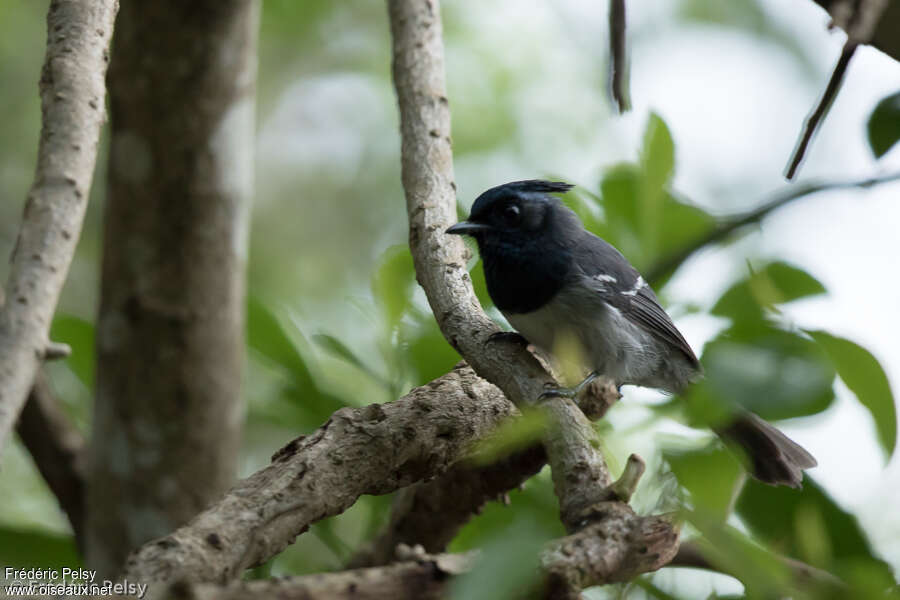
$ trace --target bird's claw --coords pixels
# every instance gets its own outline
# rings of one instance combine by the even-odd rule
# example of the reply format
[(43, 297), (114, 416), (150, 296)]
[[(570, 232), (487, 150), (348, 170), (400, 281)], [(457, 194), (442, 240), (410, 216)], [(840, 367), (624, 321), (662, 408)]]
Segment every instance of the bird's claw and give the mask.
[(600, 374), (596, 372), (591, 372), (585, 379), (575, 386), (571, 388), (558, 387), (554, 387), (546, 390), (539, 396), (538, 401), (543, 401), (552, 398), (567, 398), (575, 401), (581, 394)]

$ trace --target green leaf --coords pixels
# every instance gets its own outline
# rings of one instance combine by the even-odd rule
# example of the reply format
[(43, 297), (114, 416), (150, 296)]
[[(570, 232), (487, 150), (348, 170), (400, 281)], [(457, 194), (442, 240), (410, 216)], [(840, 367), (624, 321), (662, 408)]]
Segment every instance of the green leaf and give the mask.
[(869, 144), (875, 157), (879, 158), (888, 152), (900, 139), (900, 91), (882, 99), (876, 106), (869, 118), (867, 128)]
[(399, 322), (407, 308), (411, 299), (415, 274), (412, 257), (406, 245), (396, 245), (390, 247), (381, 255), (378, 266), (371, 282), (372, 292), (376, 302), (382, 310), (389, 329), (393, 329)]
[(483, 512), (467, 524), (450, 546), (450, 551), (455, 552), (476, 548), (481, 548), (481, 554), (475, 568), (452, 583), (450, 598), (470, 600), (502, 600), (527, 597), (539, 580), (538, 558), (546, 542), (565, 534), (558, 517), (558, 507), (549, 478), (542, 473), (526, 482), (524, 490), (510, 492), (510, 506), (496, 502), (488, 503)]
[(711, 310), (712, 314), (731, 318), (737, 327), (749, 320), (760, 320), (763, 316), (763, 308), (772, 308), (776, 305), (827, 292), (824, 286), (810, 274), (799, 268), (784, 262), (771, 262), (752, 272), (744, 279), (732, 285), (720, 298)]
[(701, 209), (685, 202), (673, 194), (666, 184), (661, 187), (659, 182), (647, 178), (657, 177), (648, 173), (641, 167), (630, 164), (618, 164), (605, 171), (601, 184), (604, 220), (588, 221), (590, 230), (616, 247), (640, 270), (645, 270), (655, 264), (662, 257), (681, 250), (685, 245), (706, 234), (715, 224), (713, 217)]
[(65, 359), (65, 363), (69, 368), (89, 390), (93, 390), (94, 386), (95, 358), (95, 330), (93, 324), (76, 316), (65, 314), (57, 314), (53, 320), (50, 332), (50, 338), (54, 341), (68, 344), (72, 350), (71, 355)]
[(642, 162), (649, 184), (661, 190), (668, 182), (674, 172), (675, 158), (674, 143), (667, 125), (661, 117), (655, 113), (651, 113), (644, 134), (642, 156)]
[(679, 482), (689, 493), (694, 510), (723, 523), (730, 513), (732, 501), (735, 495), (737, 485), (744, 479), (744, 470), (734, 455), (717, 442), (698, 450), (682, 451), (673, 450), (664, 452), (664, 456)]
[(521, 416), (508, 419), (502, 423), (487, 437), (479, 441), (473, 450), (471, 461), (477, 465), (484, 465), (491, 464), (500, 460), (539, 441), (546, 431), (547, 421), (545, 413), (539, 410), (525, 410)]
[(0, 527), (0, 565), (18, 568), (49, 568), (60, 569), (64, 567), (77, 568), (81, 566), (81, 561), (73, 536), (50, 533), (45, 531), (20, 529), (9, 527)]
[(405, 360), (415, 374), (412, 384), (417, 385), (422, 385), (448, 372), (462, 357), (447, 343), (430, 313), (423, 321), (407, 329), (402, 330), (401, 343)]
[(745, 534), (733, 527), (695, 511), (689, 515), (689, 520), (701, 533), (703, 537), (695, 540), (707, 560), (723, 572), (733, 574), (744, 584), (749, 598), (763, 598), (790, 597), (790, 576), (785, 565), (768, 550), (756, 544)]
[(293, 377), (301, 387), (315, 389), (315, 384), (311, 373), (302, 355), (277, 316), (255, 296), (249, 296), (247, 310), (247, 342), (248, 346), (271, 361), (281, 366), (291, 373)]
[(343, 360), (359, 369), (377, 381), (387, 389), (390, 389), (390, 383), (368, 366), (346, 345), (338, 339), (333, 336), (326, 334), (317, 334), (312, 337), (313, 341), (329, 353), (338, 358)]
[(281, 367), (289, 377), (289, 381), (283, 385), (278, 395), (252, 407), (251, 416), (294, 429), (310, 430), (319, 426), (337, 410), (347, 405), (343, 399), (318, 386), (309, 364), (277, 316), (254, 296), (248, 299), (247, 322), (247, 340), (248, 346), (273, 363)]
[(865, 348), (849, 340), (835, 336), (824, 331), (808, 331), (815, 341), (819, 343), (833, 362), (838, 374), (847, 386), (856, 396), (860, 403), (868, 409), (874, 419), (880, 443), (890, 457), (896, 448), (896, 409), (892, 392), (884, 371), (877, 359)]
[(766, 485), (755, 481), (748, 482), (738, 500), (736, 510), (751, 532), (771, 549), (827, 570), (851, 563), (865, 562), (878, 569), (888, 569), (887, 565), (875, 556), (869, 542), (855, 516), (839, 507), (808, 474), (801, 490)]
[(668, 128), (664, 121), (655, 113), (651, 112), (645, 132), (641, 157), (643, 173), (641, 181), (638, 208), (639, 215), (638, 228), (646, 253), (655, 256), (661, 245), (660, 240), (664, 222), (664, 207), (667, 199), (665, 191), (674, 171), (674, 143)]
[(835, 372), (828, 358), (815, 343), (796, 334), (772, 328), (760, 328), (754, 336), (730, 337), (728, 332), (709, 343), (704, 349), (703, 361), (706, 377), (696, 387), (723, 403), (734, 403), (758, 414), (766, 420), (778, 420), (816, 414), (828, 408), (834, 400), (833, 383)]

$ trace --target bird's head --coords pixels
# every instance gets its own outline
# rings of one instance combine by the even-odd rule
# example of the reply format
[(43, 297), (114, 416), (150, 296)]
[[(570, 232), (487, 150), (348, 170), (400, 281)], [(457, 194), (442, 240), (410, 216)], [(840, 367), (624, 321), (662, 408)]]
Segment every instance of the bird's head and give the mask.
[(574, 186), (566, 183), (537, 180), (526, 180), (508, 183), (487, 190), (478, 197), (472, 207), (469, 218), (447, 229), (446, 233), (473, 236), (481, 245), (486, 241), (499, 238), (512, 239), (523, 237), (532, 237), (551, 228), (555, 221), (552, 217), (557, 214), (571, 214), (561, 202), (548, 194), (568, 191)]

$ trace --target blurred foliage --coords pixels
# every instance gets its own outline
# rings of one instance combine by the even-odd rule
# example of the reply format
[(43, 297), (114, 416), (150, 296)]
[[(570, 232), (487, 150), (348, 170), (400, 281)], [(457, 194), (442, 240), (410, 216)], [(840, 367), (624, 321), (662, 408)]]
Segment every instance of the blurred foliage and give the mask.
[(888, 152), (900, 139), (900, 91), (886, 97), (878, 103), (869, 118), (867, 125), (868, 138), (870, 147), (875, 157), (879, 158)]
[[(338, 408), (390, 400), (449, 371), (461, 358), (444, 339), (418, 287), (405, 236), (394, 107), (390, 88), (388, 27), (382, 3), (268, 0), (263, 3), (260, 42), (260, 165), (249, 262), (247, 436), (242, 471), (252, 471), (266, 463), (272, 451), (295, 436), (312, 432)], [(708, 376), (687, 394), (650, 405), (651, 418), (621, 432), (624, 446), (673, 419), (701, 429), (726, 418), (735, 405), (751, 409), (768, 419), (803, 419), (824, 413), (834, 403), (834, 380), (838, 376), (872, 417), (880, 444), (890, 458), (896, 446), (896, 409), (889, 383), (878, 360), (858, 343), (821, 330), (800, 330), (785, 316), (784, 305), (826, 294), (825, 286), (801, 266), (755, 255), (710, 305), (689, 308), (722, 324), (700, 356)], [(644, 476), (639, 494), (649, 506), (680, 505), (686, 530), (707, 550), (709, 560), (738, 575), (748, 597), (813, 597), (823, 589), (798, 587), (777, 555), (787, 555), (833, 572), (847, 583), (846, 598), (879, 598), (894, 581), (854, 516), (808, 477), (802, 491), (767, 487), (747, 479), (739, 462), (721, 444), (700, 432), (685, 431), (655, 459), (661, 468)], [(620, 249), (639, 270), (647, 270), (710, 234), (722, 218), (693, 203), (672, 187), (679, 157), (671, 131), (660, 114), (649, 113), (634, 160), (605, 166), (594, 184), (575, 188), (562, 198), (592, 231)], [(449, 3), (444, 7), (457, 170), (478, 164), (491, 177), (523, 157), (521, 130), (541, 120), (522, 107), (535, 91), (527, 54), (546, 50), (530, 39), (518, 59), (497, 55), (497, 40), (473, 32), (469, 3)], [(450, 550), (485, 549), (477, 569), (454, 585), (454, 598), (508, 598), (534, 581), (537, 550), (549, 539), (564, 535), (547, 469), (500, 502), (491, 503), (459, 533)], [(39, 110), (35, 93), (43, 51), (41, 31), (48, 2), (0, 2), (0, 65), (5, 78), (0, 105), (11, 118), (0, 121), (4, 196), (24, 199), (33, 169)], [(0, 566), (78, 566), (74, 543), (50, 495), (19, 446), (6, 457), (0, 485), (12, 496), (0, 506)], [(50, 336), (73, 347), (72, 357), (50, 368), (55, 388), (79, 423), (87, 423), (94, 380), (94, 311), (103, 184), (100, 170), (74, 271)], [(284, 553), (251, 575), (259, 577), (337, 569), (387, 521), (391, 497), (364, 496), (345, 514), (319, 522)], [(764, 5), (755, 1), (685, 0), (677, 4), (675, 17), (691, 24), (731, 28), (786, 49), (806, 72), (814, 72), (795, 35), (773, 23)], [(544, 424), (538, 416), (528, 415), (504, 426), (475, 450), (481, 461), (501, 456), (536, 440)], [(869, 143), (876, 157), (885, 154), (900, 137), (897, 93), (878, 104), (868, 123)], [(590, 597), (689, 597), (649, 576), (633, 587), (604, 588)], [(11, 248), (20, 205), (3, 204), (0, 239)], [(495, 317), (478, 258), (469, 269), (481, 305)], [(571, 124), (558, 135), (593, 137), (592, 125), (572, 109)], [(676, 266), (653, 283), (663, 301)], [(311, 141), (302, 159), (289, 144), (295, 138)], [(626, 456), (604, 447), (611, 465), (622, 464)], [(559, 92), (547, 104), (559, 114)], [(636, 41), (654, 30), (634, 30)]]

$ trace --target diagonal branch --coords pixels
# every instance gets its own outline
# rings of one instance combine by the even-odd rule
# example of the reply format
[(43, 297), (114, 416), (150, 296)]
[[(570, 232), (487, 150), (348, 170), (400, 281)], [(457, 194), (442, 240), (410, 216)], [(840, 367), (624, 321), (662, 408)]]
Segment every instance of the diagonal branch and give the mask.
[(646, 273), (647, 282), (655, 284), (672, 272), (696, 252), (707, 246), (721, 242), (737, 231), (747, 226), (759, 223), (771, 213), (805, 196), (824, 192), (856, 188), (866, 189), (881, 184), (900, 181), (900, 171), (883, 175), (857, 180), (826, 182), (815, 182), (791, 185), (776, 193), (757, 208), (742, 215), (733, 216), (722, 222), (707, 233), (657, 261)]
[[(342, 408), (314, 433), (291, 442), (275, 455), (271, 464), (234, 486), (225, 496), (174, 533), (144, 545), (129, 558), (124, 575), (129, 580), (151, 583), (183, 581), (224, 583), (241, 575), (245, 569), (262, 563), (280, 552), (315, 521), (344, 512), (363, 494), (386, 494), (442, 472), (458, 460), (470, 446), (516, 410), (494, 386), (476, 376), (470, 368), (462, 366), (393, 402), (356, 409)], [(150, 591), (158, 593), (163, 586), (153, 586)]]
[(813, 137), (826, 116), (839, 92), (851, 60), (859, 44), (849, 41), (844, 46), (823, 94), (819, 102), (806, 119), (803, 129), (792, 154), (785, 172), (786, 179), (793, 180), (806, 154)]
[(16, 426), (16, 431), (31, 455), (39, 471), (65, 512), (72, 527), (77, 544), (82, 549), (84, 541), (84, 455), (85, 441), (81, 434), (73, 425), (50, 388), (43, 374), (39, 373), (35, 380), (33, 388)]
[(630, 110), (629, 84), (627, 75), (626, 10), (625, 0), (610, 0), (609, 11), (610, 51), (610, 91), (614, 102), (620, 114), (624, 113)]
[(173, 586), (170, 596), (179, 600), (268, 600), (272, 598), (306, 600), (439, 600), (445, 598), (453, 577), (469, 571), (477, 560), (476, 554), (416, 555), (408, 549), (400, 562), (386, 566), (296, 577), (290, 577), (248, 582), (235, 582), (226, 586), (204, 584)]
[[(450, 114), (446, 96), (439, 4), (436, 0), (388, 0), (393, 46), (393, 76), (400, 111), (402, 176), (410, 228), (409, 243), (419, 281), (445, 338), (454, 346), (478, 374), (496, 384), (512, 402), (520, 406), (534, 403), (548, 386), (557, 385), (551, 376), (521, 344), (499, 341), (494, 335), (499, 329), (484, 313), (475, 297), (465, 265), (467, 256), (462, 242), (443, 232), (455, 221), (456, 207), (450, 139)], [(586, 568), (584, 561), (578, 563), (583, 570), (577, 579), (560, 579), (568, 582), (567, 596), (573, 596), (584, 585), (615, 581), (621, 573), (635, 574), (621, 557), (630, 555), (633, 544), (643, 542), (643, 518), (635, 516), (633, 523), (624, 516), (632, 510), (614, 496), (606, 463), (597, 449), (601, 444), (590, 422), (570, 399), (555, 400), (542, 404), (550, 424), (544, 442), (564, 523), (594, 560), (587, 563), (593, 567), (600, 562), (623, 569)], [(672, 557), (677, 549), (677, 534), (670, 524), (661, 524), (663, 543), (652, 560), (640, 563), (645, 570), (658, 568)], [(587, 532), (594, 526), (628, 529), (633, 535), (614, 537), (598, 545), (596, 537)], [(572, 574), (565, 569), (554, 572)]]
[(828, 7), (829, 12), (832, 17), (832, 25), (844, 29), (847, 33), (847, 39), (821, 99), (808, 117), (785, 172), (785, 177), (789, 180), (793, 179), (802, 162), (812, 138), (825, 118), (839, 91), (851, 60), (859, 45), (873, 42), (886, 9), (892, 0), (833, 0)]
[(104, 120), (105, 76), (108, 60), (108, 50), (118, 4), (117, 0), (52, 0), (47, 19), (47, 50), (40, 83), (42, 125), (35, 178), (26, 200), (24, 215), (13, 255), (6, 291), (8, 300), (0, 311), (0, 449), (5, 446), (31, 388), (47, 346), (49, 326), (74, 253), (86, 208), (96, 157), (100, 129)]

